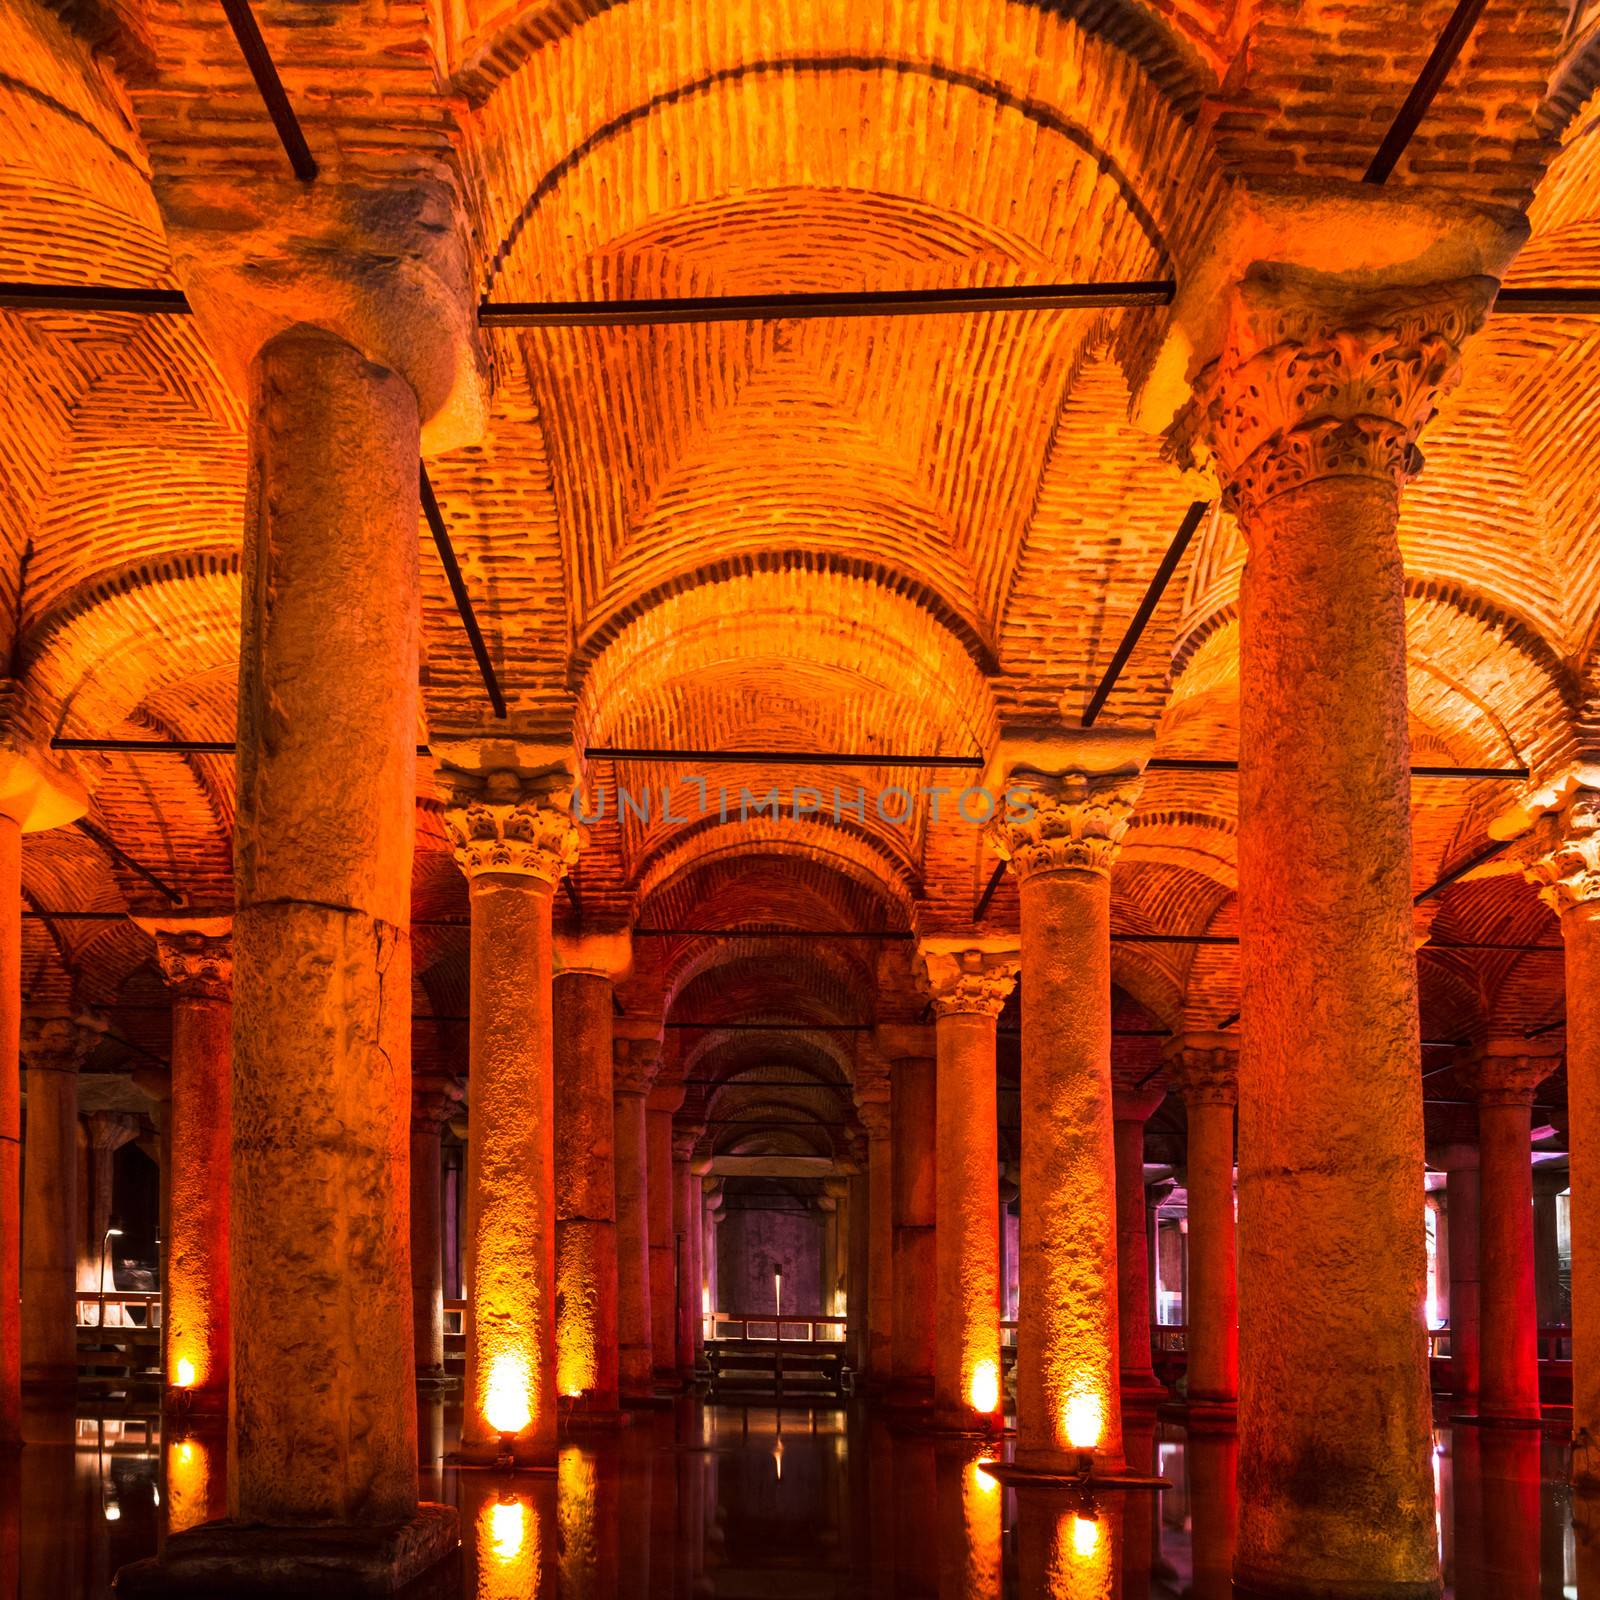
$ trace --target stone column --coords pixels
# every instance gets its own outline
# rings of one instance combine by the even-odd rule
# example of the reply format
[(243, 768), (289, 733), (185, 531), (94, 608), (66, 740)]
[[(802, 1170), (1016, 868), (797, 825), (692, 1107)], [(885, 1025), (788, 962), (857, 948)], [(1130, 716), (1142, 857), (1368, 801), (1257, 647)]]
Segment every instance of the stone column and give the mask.
[(1543, 1328), (1567, 1325), (1569, 1313), (1561, 1292), (1559, 1277), (1559, 1240), (1558, 1199), (1570, 1187), (1570, 1176), (1566, 1166), (1534, 1166), (1533, 1179), (1535, 1290), (1539, 1326)]
[[(1439, 1585), (1430, 1464), (1431, 1414), (1424, 1321), (1423, 1138), (1412, 895), (1405, 602), (1397, 528), (1401, 485), (1422, 463), (1415, 442), (1495, 291), (1490, 277), (1390, 288), (1288, 265), (1255, 263), (1207, 314), (1222, 353), (1200, 372), (1187, 428), (1206, 435), (1249, 552), (1240, 595), (1239, 903), (1243, 1072), (1239, 1103), (1241, 1360), (1238, 1584), (1251, 1595), (1433, 1596)], [(1454, 238), (1457, 259), (1503, 259), (1509, 247), (1497, 224), (1473, 215)], [(1352, 252), (1375, 248), (1387, 212), (1371, 211), (1367, 235), (1347, 216), (1339, 230)], [(1308, 1362), (1298, 1329), (1318, 1328), (1318, 1358)], [(1315, 232), (1310, 211), (1292, 225), (1296, 243)], [(1306, 1249), (1306, 1216), (1316, 1217), (1319, 1249)]]
[(444, 1261), (442, 1237), (442, 1130), (458, 1110), (464, 1087), (457, 1078), (430, 1074), (414, 1076), (410, 1136), (410, 1208), (413, 1344), (416, 1380), (432, 1386), (445, 1382), (444, 1347)]
[(1118, 1090), (1113, 1093), (1114, 1148), (1116, 1173), (1117, 1259), (1117, 1314), (1119, 1338), (1119, 1377), (1123, 1406), (1152, 1406), (1167, 1394), (1153, 1370), (1151, 1327), (1152, 1318), (1147, 1205), (1144, 1171), (1145, 1124), (1166, 1096), (1162, 1090)]
[(867, 1278), (865, 1370), (869, 1389), (882, 1390), (890, 1383), (893, 1369), (894, 1253), (894, 1155), (891, 1141), (890, 1076), (887, 1066), (876, 1061), (857, 1060), (854, 1097), (867, 1142)]
[(640, 1023), (638, 1019), (619, 1019), (613, 1043), (613, 1091), (618, 1287), (619, 1384), (624, 1399), (648, 1400), (654, 1384), (646, 1101), (660, 1061), (660, 1025)]
[(619, 1410), (617, 1196), (613, 1091), (613, 987), (632, 965), (628, 931), (589, 931), (557, 934), (554, 984), (557, 1344), (559, 1393), (574, 1402), (574, 1414), (592, 1425), (615, 1423)]
[(1007, 790), (1007, 818), (994, 829), (994, 841), (1016, 872), (1021, 910), (1022, 995), (1020, 1253), (1016, 1461), (1019, 1467), (1047, 1473), (1075, 1469), (1078, 1448), (1092, 1449), (1099, 1474), (1119, 1473), (1124, 1468), (1119, 1361), (1117, 1193), (1111, 1076), (1110, 872), (1129, 821), (1151, 742), (1148, 733), (1109, 729), (1078, 738), (1062, 733), (1001, 743), (998, 780)]
[(1238, 1088), (1236, 1037), (1228, 1034), (1196, 1032), (1177, 1037), (1167, 1048), (1166, 1074), (1185, 1100), (1188, 1120), (1187, 1173), (1190, 1305), (1187, 1309), (1187, 1394), (1192, 1429), (1196, 1419), (1226, 1421), (1235, 1414), (1238, 1392), (1238, 1349), (1234, 1177), (1234, 1117)]
[(227, 1412), (232, 1341), (230, 1252), (231, 1170), (233, 1078), (231, 917), (211, 919), (168, 919), (140, 922), (155, 937), (157, 957), (172, 996), (170, 1097), (167, 1114), (166, 1212), (162, 1236), (165, 1402), (169, 1411), (222, 1416)]
[(32, 719), (22, 685), (11, 679), (0, 679), (0, 1450), (22, 1443), (21, 1394), (24, 1357), (22, 1297), (22, 1141), (20, 1037), (22, 1022), (21, 967), (22, 928), (21, 841), (24, 833), (65, 825), (85, 813), (84, 792), (53, 764), (39, 758), (34, 747), (43, 745), (44, 729), (30, 737), (26, 730)]
[(60, 1014), (23, 1017), (19, 1050), (27, 1072), (27, 1120), (21, 1248), (21, 1340), (23, 1384), (49, 1395), (76, 1391), (76, 1260), (77, 1076), (80, 1066), (100, 1041), (102, 1030), (87, 1019)]
[(926, 1404), (932, 1400), (934, 1361), (936, 1188), (935, 1147), (936, 1105), (935, 1043), (932, 1029), (897, 1025), (877, 1030), (877, 1046), (890, 1063), (891, 1119), (894, 1130), (892, 1153), (893, 1255), (893, 1335), (892, 1376), (895, 1401), (904, 1404)]
[(1478, 1414), (1487, 1421), (1538, 1423), (1541, 1417), (1537, 1352), (1537, 1310), (1534, 1285), (1531, 1141), (1531, 1107), (1537, 1087), (1559, 1062), (1559, 1055), (1533, 1052), (1527, 1040), (1491, 1041), (1475, 1049), (1462, 1070), (1478, 1101), (1481, 1204), (1479, 1221), (1481, 1362)]
[(702, 1155), (691, 1163), (692, 1183), (691, 1236), (693, 1260), (693, 1284), (692, 1323), (694, 1335), (694, 1364), (696, 1372), (702, 1374), (708, 1371), (705, 1349), (706, 1337), (706, 1314), (710, 1291), (710, 1275), (706, 1254), (706, 1241), (708, 1218), (706, 1186), (712, 1171), (712, 1158)]
[(870, 1186), (868, 1143), (865, 1134), (853, 1136), (851, 1147), (851, 1159), (855, 1169), (848, 1181), (849, 1190), (846, 1201), (848, 1224), (846, 1289), (846, 1338), (849, 1362), (858, 1375), (863, 1372), (866, 1359), (870, 1269)]
[(1524, 814), (1489, 830), (1500, 837), (1532, 824), (1527, 854), (1534, 858), (1527, 875), (1559, 918), (1565, 951), (1566, 1055), (1572, 1184), (1570, 1206), (1573, 1363), (1573, 1485), (1583, 1493), (1586, 1532), (1594, 1525), (1591, 1503), (1600, 1487), (1600, 1183), (1585, 1183), (1585, 1174), (1600, 1172), (1600, 762), (1589, 762), (1569, 769), (1531, 799)]
[(681, 1384), (691, 1382), (695, 1371), (695, 1320), (698, 1314), (698, 1256), (693, 1243), (698, 1229), (696, 1190), (700, 1181), (693, 1170), (695, 1149), (704, 1131), (704, 1124), (697, 1127), (676, 1126), (672, 1131), (673, 1256), (677, 1288), (674, 1305), (674, 1343), (677, 1379)]
[(658, 1075), (646, 1102), (652, 1353), (656, 1383), (672, 1386), (678, 1382), (678, 1271), (673, 1159), (673, 1117), (682, 1104), (686, 1093), (682, 1082)]
[(715, 1315), (720, 1309), (720, 1297), (718, 1281), (717, 1232), (725, 1203), (721, 1179), (707, 1177), (704, 1197), (703, 1274), (707, 1290), (707, 1305), (706, 1318), (709, 1338), (716, 1338)]
[(558, 882), (576, 859), (580, 841), (571, 813), (571, 769), (561, 764), (538, 773), (493, 766), (498, 750), (488, 747), (475, 774), (457, 770), (446, 820), (471, 889), (471, 957), (468, 1194), (469, 1271), (462, 1455), (471, 1460), (495, 1459), (511, 1440), (516, 1460), (549, 1467), (556, 1459), (555, 1157), (552, 986), (552, 900)]
[(939, 1426), (959, 1428), (998, 1426), (1000, 1415), (998, 1144), (995, 1044), (997, 1018), (1016, 980), (1018, 962), (1013, 949), (963, 948), (950, 941), (924, 939), (920, 945), (936, 1020), (936, 1188), (934, 1418)]
[(1446, 1175), (1445, 1218), (1449, 1284), (1448, 1324), (1450, 1332), (1452, 1393), (1458, 1401), (1475, 1403), (1479, 1388), (1480, 1360), (1480, 1298), (1479, 1261), (1480, 1183), (1478, 1146), (1461, 1142), (1445, 1147), (1438, 1160)]
[[(114, 1203), (115, 1152), (138, 1137), (139, 1121), (128, 1113), (99, 1111), (81, 1117), (79, 1153), (80, 1163), (79, 1215), (78, 1228), (81, 1257), (77, 1277), (79, 1292), (109, 1295), (114, 1291), (114, 1264), (117, 1248), (109, 1231), (115, 1222)], [(121, 1308), (101, 1302), (94, 1314), (97, 1322), (107, 1326), (122, 1324)]]

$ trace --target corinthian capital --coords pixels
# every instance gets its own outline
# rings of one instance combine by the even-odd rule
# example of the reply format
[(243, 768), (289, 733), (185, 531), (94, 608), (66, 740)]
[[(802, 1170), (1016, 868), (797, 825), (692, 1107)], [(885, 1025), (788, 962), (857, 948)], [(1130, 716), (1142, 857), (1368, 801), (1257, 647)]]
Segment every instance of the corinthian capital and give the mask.
[(1526, 878), (1537, 887), (1543, 901), (1559, 914), (1575, 908), (1600, 904), (1600, 788), (1575, 788), (1535, 831), (1535, 844), (1549, 847), (1527, 865)]
[(106, 1024), (99, 1018), (89, 1014), (54, 1013), (26, 1015), (22, 1018), (20, 1036), (20, 1053), (23, 1064), (31, 1071), (76, 1072), (99, 1045), (106, 1032)]
[(926, 970), (927, 988), (936, 1017), (970, 1014), (998, 1017), (1014, 986), (1020, 969), (1020, 956), (1015, 949), (954, 948), (944, 941), (924, 941), (919, 950)]
[(1462, 346), (1481, 323), (1497, 289), (1493, 278), (1476, 276), (1423, 285), (1372, 289), (1336, 284), (1304, 268), (1256, 265), (1237, 284), (1226, 315), (1221, 354), (1200, 373), (1191, 407), (1174, 428), (1172, 442), (1181, 457), (1201, 442), (1215, 458), (1229, 508), (1240, 513), (1248, 534), (1253, 512), (1276, 496), (1326, 477), (1357, 476), (1385, 481), (1396, 490), (1421, 467), (1415, 439), (1436, 410), (1437, 399), (1457, 379)]
[(489, 873), (529, 876), (555, 885), (577, 861), (583, 835), (571, 812), (572, 782), (564, 772), (530, 777), (514, 770), (503, 769), (477, 773), (452, 773), (445, 817), (456, 859), (469, 878)]
[(197, 919), (138, 919), (140, 926), (153, 935), (161, 971), (176, 1000), (229, 1000), (232, 990), (231, 917)]
[(1014, 778), (1007, 793), (1008, 810), (991, 825), (990, 837), (998, 854), (1011, 862), (1020, 881), (1037, 873), (1075, 870), (1109, 874), (1131, 821), (1143, 776), (1094, 776), (1075, 772), (1053, 777)]
[(1538, 1049), (1522, 1038), (1508, 1041), (1490, 1041), (1471, 1050), (1459, 1065), (1460, 1074), (1481, 1106), (1507, 1105), (1524, 1106), (1531, 1105), (1538, 1087), (1556, 1068), (1561, 1057), (1558, 1050)]
[(1236, 1035), (1213, 1032), (1189, 1032), (1170, 1040), (1164, 1051), (1164, 1070), (1167, 1078), (1189, 1104), (1237, 1105), (1238, 1040)]
[(650, 1091), (660, 1065), (661, 1045), (659, 1037), (631, 1037), (613, 1036), (613, 1093), (644, 1096)]

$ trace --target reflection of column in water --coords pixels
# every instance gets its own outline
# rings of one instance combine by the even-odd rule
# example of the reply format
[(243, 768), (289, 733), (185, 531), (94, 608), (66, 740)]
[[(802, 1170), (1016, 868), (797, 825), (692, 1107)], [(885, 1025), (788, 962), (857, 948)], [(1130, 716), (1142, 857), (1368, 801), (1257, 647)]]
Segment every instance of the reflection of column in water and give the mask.
[(478, 1510), (476, 1526), (477, 1586), (475, 1592), (476, 1600), (538, 1600), (541, 1550), (538, 1517), (530, 1496), (508, 1491), (487, 1494)]
[(604, 1516), (604, 1508), (614, 1505), (614, 1471), (605, 1472), (595, 1455), (569, 1444), (560, 1450), (557, 1469), (558, 1595), (563, 1600), (611, 1600), (617, 1593), (614, 1519)]
[(190, 1434), (174, 1434), (165, 1441), (165, 1487), (163, 1495), (166, 1534), (178, 1533), (225, 1515), (225, 1488), (222, 1479), (224, 1440), (219, 1436), (197, 1432)]
[(1600, 1492), (1575, 1488), (1572, 1495), (1573, 1553), (1577, 1594), (1583, 1600), (1590, 1600), (1590, 1596), (1600, 1596)]
[(1535, 1428), (1482, 1428), (1480, 1445), (1483, 1479), (1482, 1503), (1488, 1513), (1484, 1523), (1484, 1600), (1540, 1600), (1540, 1431)]
[[(70, 1409), (54, 1408), (24, 1411), (24, 1434), (28, 1444), (19, 1492), (20, 1568), (19, 1600), (56, 1600), (82, 1592), (85, 1571), (81, 1513), (85, 1492), (99, 1499), (98, 1479), (81, 1486), (75, 1479), (74, 1422)], [(93, 1514), (98, 1522), (101, 1512), (97, 1503)]]
[(924, 1596), (937, 1593), (941, 1542), (928, 1534), (929, 1508), (936, 1504), (937, 1482), (935, 1450), (931, 1439), (907, 1432), (894, 1439), (894, 1557), (897, 1594)]
[(980, 1454), (966, 1444), (940, 1448), (936, 1457), (940, 1600), (999, 1600), (1001, 1577), (1001, 1485), (978, 1465)]
[(440, 1501), (444, 1500), (443, 1475), (443, 1460), (445, 1440), (444, 1396), (436, 1390), (419, 1389), (417, 1396), (418, 1415), (419, 1493), (424, 1500)]
[(19, 1591), (21, 1577), (20, 1482), (20, 1455), (16, 1450), (0, 1445), (0, 1600), (13, 1600)]
[(1570, 1443), (1567, 1439), (1542, 1436), (1541, 1451), (1541, 1508), (1540, 1513), (1541, 1547), (1540, 1570), (1552, 1592), (1559, 1591), (1563, 1584), (1568, 1514), (1567, 1504), (1570, 1463)]
[(1192, 1523), (1192, 1600), (1233, 1600), (1232, 1571), (1237, 1529), (1237, 1436), (1230, 1433), (1196, 1434), (1188, 1440), (1187, 1465)]
[[(864, 1444), (867, 1458), (868, 1486), (864, 1505), (868, 1524), (871, 1577), (869, 1592), (873, 1600), (886, 1600), (892, 1593), (897, 1562), (894, 1482), (895, 1466), (894, 1437), (882, 1415), (868, 1411)], [(861, 1434), (856, 1433), (856, 1448), (862, 1448)]]
[(1018, 1485), (1016, 1493), (1019, 1594), (1030, 1600), (1112, 1600), (1117, 1593), (1124, 1510), (1123, 1493), (1108, 1493), (1093, 1505), (1085, 1506), (1072, 1492), (1054, 1488)]
[(1452, 1582), (1456, 1600), (1472, 1600), (1481, 1595), (1484, 1563), (1484, 1514), (1485, 1508), (1480, 1447), (1485, 1429), (1458, 1424), (1450, 1430), (1450, 1452), (1451, 1520), (1453, 1536), (1454, 1570), (1445, 1574), (1447, 1582)]
[[(1149, 1600), (1153, 1554), (1160, 1549), (1160, 1503), (1154, 1490), (1123, 1490), (1121, 1562), (1121, 1600)], [(1128, 1406), (1123, 1413), (1123, 1451), (1130, 1472), (1143, 1476), (1157, 1475), (1156, 1420), (1154, 1411), (1144, 1406)]]

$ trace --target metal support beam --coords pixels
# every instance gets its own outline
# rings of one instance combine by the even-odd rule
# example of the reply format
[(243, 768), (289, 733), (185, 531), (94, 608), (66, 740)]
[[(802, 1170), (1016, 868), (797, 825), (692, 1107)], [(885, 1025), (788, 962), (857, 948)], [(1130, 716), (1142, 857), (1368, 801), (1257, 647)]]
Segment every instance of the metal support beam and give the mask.
[(504, 720), (507, 716), (507, 707), (455, 555), (439, 505), (424, 465), (419, 468), (419, 485), (422, 509), (434, 541), (461, 620), (497, 719)]
[(75, 825), (87, 837), (102, 849), (117, 863), (147, 883), (175, 905), (185, 905), (187, 897), (143, 865), (128, 855), (102, 830), (85, 818), (78, 818)]
[(247, 0), (221, 0), (223, 10), (296, 177), (307, 184), (318, 176), (318, 168), (253, 13)]
[(1392, 173), (1475, 26), (1487, 0), (1458, 0), (1458, 4), (1441, 33), (1422, 70), (1392, 122), (1363, 176), (1363, 183), (1382, 186)]

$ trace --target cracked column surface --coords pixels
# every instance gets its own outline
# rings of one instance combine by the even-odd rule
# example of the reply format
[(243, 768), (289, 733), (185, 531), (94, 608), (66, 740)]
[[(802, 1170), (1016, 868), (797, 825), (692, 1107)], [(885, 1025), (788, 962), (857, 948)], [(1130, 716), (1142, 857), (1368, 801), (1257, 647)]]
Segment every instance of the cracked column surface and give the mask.
[(554, 997), (555, 1023), (557, 1374), (558, 1390), (592, 1419), (614, 1418), (619, 1406), (617, 1203), (613, 1085), (613, 984), (627, 969), (627, 935), (611, 938), (558, 933)]
[[(1423, 1133), (1410, 839), (1410, 788), (1403, 566), (1397, 533), (1401, 486), (1421, 463), (1415, 442), (1495, 292), (1493, 278), (1372, 287), (1298, 267), (1254, 264), (1220, 306), (1219, 357), (1200, 373), (1187, 426), (1206, 435), (1248, 548), (1240, 595), (1239, 875), (1241, 1004), (1239, 1304), (1241, 1349), (1238, 1583), (1250, 1595), (1429, 1599), (1440, 1592), (1430, 1460), (1431, 1416), (1424, 1320)], [(1318, 1327), (1318, 1359), (1306, 1362), (1300, 1330)], [(1319, 1249), (1305, 1250), (1305, 1216), (1317, 1217)]]
[(992, 833), (996, 845), (1011, 862), (1019, 885), (1022, 990), (1020, 1244), (1016, 1459), (1019, 1467), (1046, 1473), (1073, 1469), (1079, 1449), (1092, 1449), (1098, 1472), (1124, 1470), (1119, 1343), (1117, 1197), (1111, 1070), (1110, 872), (1133, 813), (1151, 741), (1148, 729), (1108, 729), (1088, 734), (1053, 732), (1042, 741), (1020, 734), (1001, 741), (999, 775), (1015, 793)]
[(447, 818), (458, 862), (469, 878), (471, 914), (469, 1128), (467, 1155), (468, 1304), (461, 1454), (468, 1460), (492, 1459), (508, 1449), (520, 1463), (554, 1466), (557, 1446), (556, 1245), (552, 902), (556, 886), (578, 856), (579, 832), (571, 813), (572, 780), (565, 765), (530, 771), (495, 764), (509, 757), (487, 741), (474, 771), (454, 770)]
[(1015, 950), (951, 949), (942, 941), (923, 941), (922, 951), (935, 1018), (936, 1054), (936, 1171), (934, 1420), (940, 1426), (960, 1429), (997, 1426), (1001, 1410), (1000, 1301), (996, 1032), (998, 1016), (1017, 979)]

